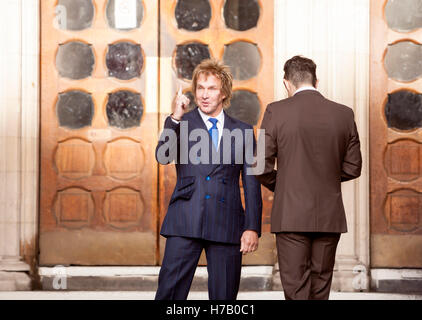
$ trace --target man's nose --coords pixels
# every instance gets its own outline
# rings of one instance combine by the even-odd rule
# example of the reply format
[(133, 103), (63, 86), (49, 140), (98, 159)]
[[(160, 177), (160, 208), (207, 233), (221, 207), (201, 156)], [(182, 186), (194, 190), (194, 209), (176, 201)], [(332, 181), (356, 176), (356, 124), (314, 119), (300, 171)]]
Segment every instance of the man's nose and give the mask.
[(209, 97), (209, 93), (207, 89), (205, 89), (204, 88), (202, 97), (204, 98), (208, 98)]

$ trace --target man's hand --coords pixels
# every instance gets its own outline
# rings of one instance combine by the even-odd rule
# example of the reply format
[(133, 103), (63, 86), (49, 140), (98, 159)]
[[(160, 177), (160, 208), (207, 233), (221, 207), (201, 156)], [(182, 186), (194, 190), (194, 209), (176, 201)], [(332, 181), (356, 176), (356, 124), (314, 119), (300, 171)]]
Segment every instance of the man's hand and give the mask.
[(173, 118), (180, 121), (186, 110), (190, 102), (189, 98), (184, 95), (183, 95), (181, 86), (179, 86), (179, 88), (177, 96), (175, 102), (175, 106), (173, 114)]
[(256, 231), (248, 230), (247, 230), (243, 232), (241, 239), (241, 246), (240, 251), (244, 254), (250, 253), (256, 251), (258, 247), (258, 235)]

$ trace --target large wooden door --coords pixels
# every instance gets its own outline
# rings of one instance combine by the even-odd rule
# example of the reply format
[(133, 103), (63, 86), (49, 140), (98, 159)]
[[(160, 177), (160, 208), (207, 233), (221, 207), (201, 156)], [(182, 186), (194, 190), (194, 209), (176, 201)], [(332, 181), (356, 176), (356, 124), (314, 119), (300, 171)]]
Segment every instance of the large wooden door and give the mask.
[(40, 265), (66, 264), (87, 265), (156, 265), (157, 259), (157, 167), (154, 155), (158, 132), (157, 109), (157, 20), (157, 0), (95, 0), (49, 0), (41, 2), (42, 22), (41, 29), (41, 168), (40, 213)]
[[(155, 146), (165, 118), (171, 111), (171, 107), (178, 85), (182, 86), (186, 94), (190, 94), (190, 77), (193, 69), (203, 58), (212, 57), (220, 58), (231, 67), (235, 77), (232, 105), (228, 110), (229, 114), (258, 127), (266, 105), (273, 100), (274, 65), (273, 60), (273, 1), (241, 0), (51, 0), (42, 2), (41, 77), (41, 138), (40, 265), (70, 264), (81, 265), (159, 265), (165, 241), (158, 233), (175, 183), (175, 166), (158, 167), (154, 157)], [(271, 194), (264, 190), (264, 212), (263, 235), (258, 253), (246, 256), (245, 263), (274, 265), (274, 238), (269, 232)]]
[(371, 72), (370, 101), (371, 211), (371, 268), (392, 268), (397, 267), (422, 268), (422, 94), (422, 27), (420, 18), (422, 10), (421, 1), (375, 1), (371, 2)]
[[(234, 76), (233, 95), (230, 106), (227, 110), (229, 115), (252, 125), (256, 128), (260, 125), (266, 107), (274, 98), (274, 56), (273, 51), (274, 35), (274, 5), (272, 0), (259, 1), (253, 0), (168, 0), (160, 2), (160, 107), (161, 114), (160, 125), (162, 129), (166, 117), (172, 112), (171, 108), (179, 86), (183, 87), (183, 92), (191, 98), (191, 108), (195, 107), (191, 90), (191, 81), (193, 69), (202, 59), (211, 57), (219, 59), (229, 66)], [(243, 258), (244, 264), (267, 265), (274, 265), (274, 239), (270, 231), (270, 213), (272, 202), (272, 194), (263, 187), (263, 234), (259, 244), (259, 250), (253, 254), (249, 254)], [(160, 225), (164, 218), (174, 185), (176, 181), (174, 165), (160, 166)], [(161, 259), (163, 255), (165, 239), (160, 239)], [(207, 263), (203, 254), (199, 264)]]

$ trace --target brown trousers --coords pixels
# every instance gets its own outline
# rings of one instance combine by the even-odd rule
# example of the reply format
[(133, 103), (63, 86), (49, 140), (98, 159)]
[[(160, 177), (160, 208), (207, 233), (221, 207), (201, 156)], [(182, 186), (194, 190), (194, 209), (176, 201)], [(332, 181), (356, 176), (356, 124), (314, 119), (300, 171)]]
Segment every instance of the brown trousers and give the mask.
[(286, 300), (326, 300), (329, 298), (337, 245), (340, 238), (340, 233), (322, 233), (315, 232), (293, 233), (287, 233), (283, 232), (276, 234), (276, 239), (281, 280)]

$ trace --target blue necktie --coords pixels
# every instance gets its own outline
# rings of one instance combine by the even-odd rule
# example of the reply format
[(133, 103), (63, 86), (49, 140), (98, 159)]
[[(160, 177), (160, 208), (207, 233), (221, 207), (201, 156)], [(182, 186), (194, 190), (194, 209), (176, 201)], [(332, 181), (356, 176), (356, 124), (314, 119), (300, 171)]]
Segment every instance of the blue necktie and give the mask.
[(210, 135), (212, 139), (212, 141), (216, 149), (218, 148), (218, 139), (219, 135), (217, 125), (218, 119), (214, 118), (209, 118), (208, 121), (210, 121), (212, 123), (212, 127), (208, 130)]

